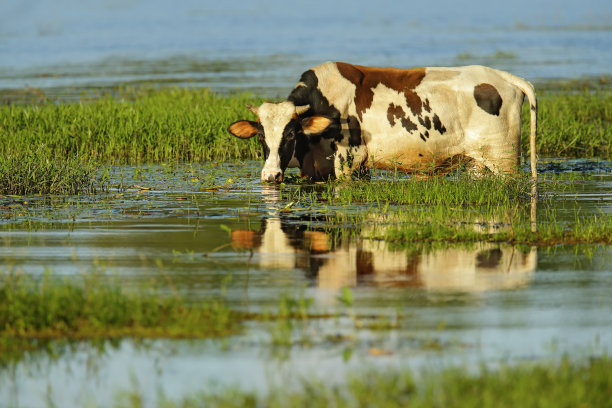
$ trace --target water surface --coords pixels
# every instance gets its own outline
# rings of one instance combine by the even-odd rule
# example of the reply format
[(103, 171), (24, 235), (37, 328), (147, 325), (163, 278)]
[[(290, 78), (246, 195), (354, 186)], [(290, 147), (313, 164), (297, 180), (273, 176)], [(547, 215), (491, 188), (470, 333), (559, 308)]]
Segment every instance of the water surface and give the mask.
[[(15, 406), (82, 405), (91, 400), (109, 406), (122, 390), (142, 390), (146, 401), (153, 402), (160, 393), (175, 399), (209, 388), (212, 383), (259, 390), (310, 375), (328, 381), (342, 381), (346, 374), (368, 366), (386, 369), (401, 367), (442, 367), (450, 364), (511, 363), (556, 358), (566, 353), (576, 358), (607, 353), (612, 345), (612, 297), (612, 248), (600, 245), (533, 247), (496, 243), (396, 246), (371, 237), (374, 229), (386, 228), (384, 219), (366, 203), (348, 207), (291, 205), (292, 184), (281, 187), (261, 185), (256, 176), (261, 163), (251, 162), (242, 164), (114, 167), (110, 191), (91, 196), (53, 197), (0, 197), (10, 212), (3, 217), (0, 250), (3, 271), (37, 274), (49, 273), (71, 279), (93, 274), (115, 280), (118, 276), (126, 289), (150, 282), (172, 282), (164, 294), (176, 290), (193, 300), (225, 299), (234, 309), (276, 312), (283, 298), (312, 300), (311, 312), (340, 313), (337, 318), (293, 322), (289, 328), (275, 321), (248, 323), (244, 333), (222, 340), (156, 341), (120, 341), (95, 344), (51, 342), (52, 353), (37, 350), (0, 369), (0, 399)], [(540, 165), (542, 173), (582, 168), (591, 176), (553, 194), (560, 221), (575, 215), (571, 207), (578, 206), (584, 215), (612, 212), (610, 161), (551, 161)], [(328, 217), (343, 211), (351, 221), (345, 225), (327, 224)], [(354, 301), (350, 307), (341, 301), (345, 288), (350, 288)], [(385, 171), (376, 177), (391, 177)], [(374, 329), (382, 323), (386, 330)]]
[(50, 0), (27, 2), (10, 0), (0, 5), (0, 90), (22, 90), (28, 87), (40, 88), (50, 97), (79, 99), (82, 91), (97, 91), (121, 84), (153, 83), (157, 85), (202, 86), (223, 92), (245, 90), (269, 96), (286, 96), (307, 68), (329, 60), (350, 62), (364, 65), (406, 67), (483, 64), (506, 70), (531, 80), (609, 75), (612, 64), (612, 4), (606, 0), (570, 1), (517, 1), (501, 4), (482, 0), (460, 3), (448, 0), (437, 0), (424, 3), (404, 4), (391, 1), (369, 2), (365, 0), (328, 2), (317, 0), (302, 4), (273, 0), (231, 7), (222, 2), (189, 0), (179, 2), (106, 0), (92, 3), (67, 0), (60, 5)]

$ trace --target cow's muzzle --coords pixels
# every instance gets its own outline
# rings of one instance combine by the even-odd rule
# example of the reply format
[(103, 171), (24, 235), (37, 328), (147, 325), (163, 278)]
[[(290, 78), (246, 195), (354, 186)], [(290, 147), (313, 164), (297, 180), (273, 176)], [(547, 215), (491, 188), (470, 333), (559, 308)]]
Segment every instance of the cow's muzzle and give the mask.
[(263, 182), (276, 183), (281, 183), (283, 179), (283, 174), (281, 170), (279, 169), (274, 169), (272, 170), (263, 170), (262, 172), (261, 179)]

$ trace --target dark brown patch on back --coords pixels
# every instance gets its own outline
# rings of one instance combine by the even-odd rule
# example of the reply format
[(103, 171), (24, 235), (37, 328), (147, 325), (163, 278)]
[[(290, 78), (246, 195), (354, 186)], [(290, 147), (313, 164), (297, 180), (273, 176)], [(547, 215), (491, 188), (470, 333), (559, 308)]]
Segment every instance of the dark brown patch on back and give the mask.
[(433, 119), (433, 123), (434, 129), (440, 133), (440, 134), (444, 134), (446, 131), (446, 129), (444, 125), (442, 125), (441, 121), (438, 115), (436, 114), (434, 114)]
[(371, 106), (374, 97), (374, 93), (373, 89), (380, 84), (404, 94), (407, 105), (415, 116), (420, 114), (422, 109), (422, 103), (420, 97), (413, 91), (421, 82), (425, 75), (425, 68), (413, 69), (381, 68), (374, 68), (359, 66), (338, 62), (336, 64), (341, 75), (356, 85), (355, 96), (356, 109), (360, 119), (362, 119), (363, 113)]
[(387, 111), (387, 118), (392, 127), (396, 124), (396, 119), (400, 119), (402, 126), (409, 132), (417, 130), (417, 127), (409, 118), (405, 116), (406, 114), (401, 106), (397, 106), (391, 102)]
[(477, 85), (474, 89), (474, 97), (478, 106), (486, 112), (492, 115), (498, 116), (503, 102), (501, 97), (498, 91), (493, 85), (485, 83)]

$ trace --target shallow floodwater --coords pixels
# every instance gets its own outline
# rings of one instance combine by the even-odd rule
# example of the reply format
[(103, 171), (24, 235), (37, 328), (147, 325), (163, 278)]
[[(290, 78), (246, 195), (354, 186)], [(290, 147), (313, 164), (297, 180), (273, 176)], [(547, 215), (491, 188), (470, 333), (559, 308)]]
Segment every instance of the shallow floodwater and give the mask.
[(96, 92), (118, 85), (146, 83), (209, 87), (216, 91), (248, 90), (260, 95), (285, 97), (297, 82), (301, 73), (311, 66), (327, 61), (344, 61), (364, 65), (405, 67), (483, 64), (506, 70), (534, 81), (541, 79), (609, 76), (612, 63), (612, 3), (607, 0), (558, 0), (497, 2), (474, 0), (467, 3), (445, 0), (406, 4), (393, 1), (344, 0), (331, 2), (318, 0), (301, 3), (273, 0), (230, 6), (224, 2), (191, 0), (177, 2), (104, 0), (95, 2), (39, 0), (26, 2), (9, 0), (0, 3), (0, 91), (10, 100), (19, 99), (12, 91), (39, 88), (50, 98), (80, 99), (84, 90)]
[[(68, 280), (90, 274), (121, 280), (127, 289), (153, 280), (171, 282), (167, 291), (177, 290), (192, 300), (223, 298), (235, 309), (276, 312), (282, 299), (312, 299), (311, 312), (340, 313), (340, 317), (295, 322), (290, 330), (276, 322), (250, 322), (242, 334), (219, 340), (168, 340), (85, 343), (51, 343), (52, 352), (34, 350), (19, 361), (0, 368), (0, 406), (85, 405), (95, 400), (101, 407), (111, 405), (123, 390), (140, 390), (148, 404), (163, 395), (174, 400), (210, 388), (212, 383), (262, 390), (272, 385), (310, 376), (336, 382), (364, 367), (441, 367), (448, 364), (498, 363), (556, 358), (566, 353), (574, 357), (597, 355), (612, 350), (612, 247), (599, 245), (531, 247), (486, 243), (432, 247), (423, 245), (398, 247), (370, 238), (372, 229), (384, 227), (384, 221), (364, 205), (311, 207), (292, 204), (290, 193), (298, 187), (290, 183), (283, 187), (262, 185), (257, 178), (260, 162), (232, 164), (126, 167), (113, 167), (109, 191), (91, 196), (59, 197), (0, 197), (3, 213), (0, 236), (1, 272), (62, 275)], [(554, 161), (540, 164), (541, 172), (585, 171), (592, 176), (574, 184), (575, 190), (560, 192), (555, 199), (560, 209), (579, 206), (583, 214), (612, 213), (612, 162)], [(342, 212), (352, 219), (351, 224), (329, 227), (325, 216)], [(349, 287), (354, 299), (351, 307), (341, 300)], [(374, 330), (382, 321), (387, 329)], [(563, 200), (571, 196), (571, 207)]]

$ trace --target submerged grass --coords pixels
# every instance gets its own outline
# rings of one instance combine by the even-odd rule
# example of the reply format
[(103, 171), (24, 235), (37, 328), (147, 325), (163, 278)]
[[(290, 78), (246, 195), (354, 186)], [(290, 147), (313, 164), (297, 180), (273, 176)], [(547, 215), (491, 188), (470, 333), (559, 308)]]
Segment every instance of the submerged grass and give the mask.
[[(35, 105), (0, 105), (0, 156), (31, 150), (31, 146), (46, 145), (44, 153), (50, 158), (79, 157), (107, 163), (125, 163), (248, 159), (258, 159), (263, 156), (257, 140), (240, 140), (228, 134), (226, 130), (231, 122), (241, 119), (255, 118), (245, 109), (245, 104), (260, 104), (262, 99), (249, 94), (222, 96), (205, 89), (164, 88), (155, 90), (151, 89), (130, 88), (118, 91), (118, 96), (77, 103), (47, 102)], [(539, 116), (538, 153), (544, 155), (580, 157), (612, 157), (612, 94), (602, 91), (586, 92), (546, 93), (539, 98)], [(529, 119), (528, 106), (524, 103), (523, 128), (523, 151), (528, 152)]]
[[(612, 360), (608, 357), (590, 359), (585, 362), (573, 362), (566, 358), (557, 363), (529, 363), (492, 369), (483, 366), (475, 373), (463, 368), (448, 368), (418, 376), (408, 369), (396, 369), (385, 371), (368, 369), (358, 374), (348, 375), (344, 381), (331, 384), (321, 379), (309, 379), (295, 380), (288, 384), (276, 385), (266, 394), (255, 391), (245, 391), (228, 387), (210, 390), (176, 401), (160, 396), (157, 407), (185, 408), (205, 406), (210, 407), (383, 407), (527, 407), (612, 407)], [(137, 391), (121, 394), (117, 406), (137, 408), (144, 406), (147, 398)]]

